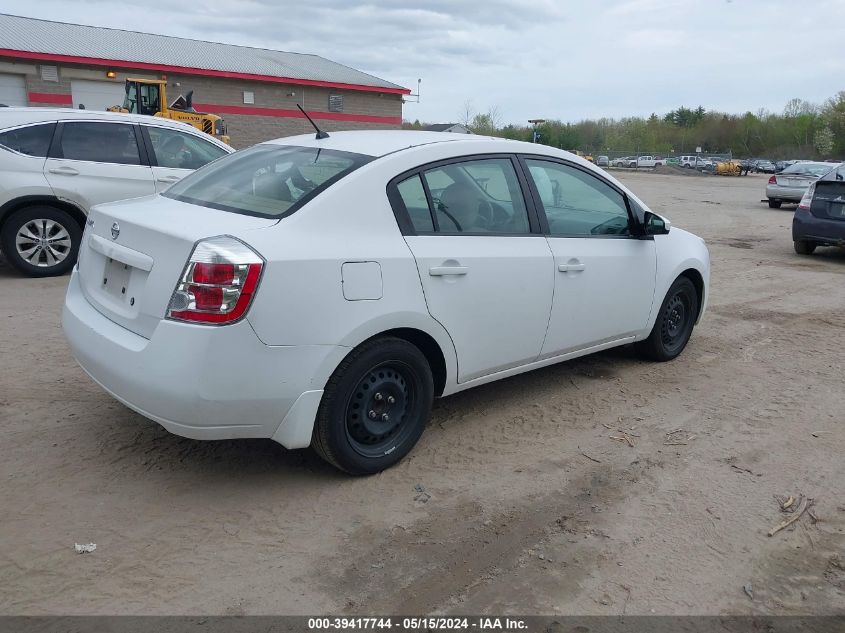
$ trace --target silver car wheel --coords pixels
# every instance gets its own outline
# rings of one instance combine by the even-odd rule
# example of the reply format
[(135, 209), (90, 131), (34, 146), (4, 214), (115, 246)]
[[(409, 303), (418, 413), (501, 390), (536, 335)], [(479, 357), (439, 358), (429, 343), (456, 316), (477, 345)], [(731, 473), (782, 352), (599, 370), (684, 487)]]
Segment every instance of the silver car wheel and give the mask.
[(70, 234), (63, 225), (53, 219), (33, 219), (22, 225), (17, 234), (15, 240), (16, 248), (19, 256), (29, 264), (39, 267), (52, 267), (64, 261), (70, 253), (72, 242)]

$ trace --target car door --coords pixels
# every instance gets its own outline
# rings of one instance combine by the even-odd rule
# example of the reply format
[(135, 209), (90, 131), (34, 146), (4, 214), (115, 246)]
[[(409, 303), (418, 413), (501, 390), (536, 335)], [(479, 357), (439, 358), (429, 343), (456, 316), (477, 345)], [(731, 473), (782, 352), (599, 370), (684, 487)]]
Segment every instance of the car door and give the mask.
[(415, 257), (428, 309), (431, 315), (445, 327), (454, 342), (458, 360), (458, 382), (463, 383), (479, 377), (534, 361), (540, 354), (551, 308), (554, 280), (551, 251), (539, 230), (538, 219), (524, 197), (524, 184), (513, 157), (500, 155), (467, 158), (435, 164), (400, 177), (390, 184), (391, 199), (409, 246)]
[(525, 157), (524, 163), (553, 255), (555, 276), (554, 302), (541, 357), (546, 358), (629, 338), (646, 328), (654, 298), (656, 269), (656, 254), (654, 240), (637, 238), (637, 225), (625, 194), (609, 182), (577, 166), (549, 159)]
[(44, 167), (45, 176), (57, 197), (69, 200), (85, 210), (96, 204), (129, 198), (139, 197), (155, 193), (151, 170), (141, 149), (141, 143), (136, 126), (129, 122), (68, 121), (59, 124)]
[(141, 129), (147, 148), (157, 192), (162, 192), (180, 179), (212, 161), (228, 154), (226, 150), (196, 134), (167, 127), (142, 124)]

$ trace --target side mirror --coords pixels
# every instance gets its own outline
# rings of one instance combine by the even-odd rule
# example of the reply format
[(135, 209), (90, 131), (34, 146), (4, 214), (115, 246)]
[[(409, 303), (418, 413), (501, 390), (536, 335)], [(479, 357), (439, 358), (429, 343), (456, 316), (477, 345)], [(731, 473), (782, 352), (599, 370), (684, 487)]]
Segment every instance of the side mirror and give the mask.
[(644, 225), (646, 235), (664, 235), (669, 233), (671, 226), (671, 224), (669, 220), (651, 212), (645, 212), (644, 217)]

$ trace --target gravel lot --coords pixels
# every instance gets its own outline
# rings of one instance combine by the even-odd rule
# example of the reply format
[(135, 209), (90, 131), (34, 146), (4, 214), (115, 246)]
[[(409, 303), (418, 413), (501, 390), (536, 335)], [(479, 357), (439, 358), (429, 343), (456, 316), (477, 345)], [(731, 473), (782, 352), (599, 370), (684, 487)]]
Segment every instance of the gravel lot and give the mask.
[[(73, 361), (62, 336), (59, 313), (67, 278), (25, 280), (0, 263), (0, 346), (3, 364), (0, 382), (0, 587), (0, 614), (84, 614), (479, 613), (650, 614), (845, 613), (845, 396), (841, 347), (845, 340), (845, 253), (824, 248), (808, 259), (793, 254), (789, 230), (793, 207), (773, 211), (760, 203), (765, 176), (688, 178), (644, 173), (619, 176), (659, 212), (707, 239), (714, 264), (709, 311), (682, 357), (668, 365), (642, 362), (625, 348), (522, 375), (437, 402), (432, 423), (409, 459), (379, 476), (349, 479), (306, 451), (288, 451), (268, 441), (199, 442), (176, 437), (121, 406), (92, 383)], [(816, 523), (809, 513), (770, 538), (766, 532), (792, 515), (782, 512), (774, 495), (811, 497)], [(77, 555), (73, 543), (97, 543), (96, 552)], [(610, 438), (628, 430), (632, 445)]]

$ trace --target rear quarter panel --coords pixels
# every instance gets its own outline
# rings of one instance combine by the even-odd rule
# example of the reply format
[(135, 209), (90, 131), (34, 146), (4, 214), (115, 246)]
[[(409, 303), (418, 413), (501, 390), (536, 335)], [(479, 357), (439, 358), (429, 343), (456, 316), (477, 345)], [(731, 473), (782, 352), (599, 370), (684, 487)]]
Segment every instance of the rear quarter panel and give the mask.
[(43, 173), (44, 164), (46, 159), (42, 157), (33, 157), (20, 155), (0, 148), (0, 207), (19, 198), (36, 195), (41, 196), (52, 195), (52, 190)]
[[(338, 182), (302, 208), (276, 225), (251, 236), (250, 243), (267, 261), (260, 286), (247, 317), (259, 338), (267, 345), (334, 345), (350, 349), (379, 333), (396, 328), (415, 328), (428, 334), (439, 344), (447, 365), (447, 383), (455, 380), (457, 366), (453, 344), (446, 331), (428, 312), (415, 261), (398, 227), (386, 194), (386, 185), (390, 178), (403, 170), (371, 163)], [(377, 262), (381, 271), (382, 293), (379, 299), (348, 300), (343, 296), (342, 265), (349, 262)], [(314, 380), (315, 385), (328, 379), (341, 355)]]

